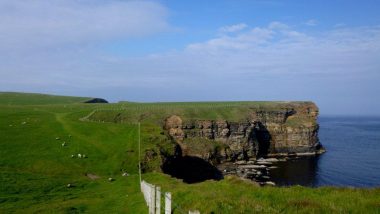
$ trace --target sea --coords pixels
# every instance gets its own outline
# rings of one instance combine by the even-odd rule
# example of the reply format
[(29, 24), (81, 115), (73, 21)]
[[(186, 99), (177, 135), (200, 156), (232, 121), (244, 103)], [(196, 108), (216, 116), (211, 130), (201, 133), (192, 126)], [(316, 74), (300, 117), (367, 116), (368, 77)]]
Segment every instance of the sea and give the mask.
[(319, 136), (320, 141), (327, 151), (326, 153), (315, 157), (307, 157), (294, 159), (284, 162), (277, 163), (278, 168), (270, 170), (270, 179), (280, 186), (298, 185), (315, 187), (326, 186), (355, 187), (380, 187), (380, 117), (328, 116), (320, 116), (318, 120), (320, 125)]

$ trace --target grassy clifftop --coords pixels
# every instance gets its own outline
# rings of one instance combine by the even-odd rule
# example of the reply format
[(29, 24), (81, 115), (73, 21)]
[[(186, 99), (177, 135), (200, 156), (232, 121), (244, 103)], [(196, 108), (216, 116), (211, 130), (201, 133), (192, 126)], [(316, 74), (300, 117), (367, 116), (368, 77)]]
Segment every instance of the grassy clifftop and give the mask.
[(295, 123), (308, 121), (309, 122), (315, 122), (315, 118), (309, 117), (303, 117), (307, 115), (307, 111), (313, 111), (318, 115), (318, 109), (313, 102), (289, 102), (275, 101), (271, 102), (265, 101), (241, 101), (239, 102), (199, 102), (149, 103), (139, 103), (123, 102), (116, 105), (106, 106), (98, 109), (87, 118), (94, 121), (119, 122), (135, 123), (135, 122), (141, 121), (161, 123), (166, 118), (172, 115), (177, 115), (186, 120), (202, 119), (207, 120), (225, 120), (238, 122), (247, 120), (248, 118), (252, 118), (256, 112), (266, 112), (273, 113), (274, 117), (279, 114), (283, 114), (292, 109), (298, 111), (298, 117), (291, 118), (291, 122)]
[[(33, 102), (33, 96), (24, 95), (24, 99), (10, 97), (11, 100), (19, 100), (17, 105), (8, 103), (0, 107), (0, 213), (147, 213), (146, 204), (140, 191), (138, 175), (138, 161), (137, 126), (133, 124), (84, 121), (79, 120), (100, 107), (96, 104), (77, 104), (84, 98), (66, 98), (72, 104), (66, 102), (33, 106), (25, 105)], [(159, 172), (143, 173), (143, 179), (161, 186), (163, 190), (172, 192), (174, 213), (182, 213), (192, 209), (197, 209), (204, 213), (254, 213), (258, 212), (271, 213), (377, 213), (380, 207), (380, 189), (315, 188), (297, 187), (282, 188), (276, 187), (259, 187), (251, 183), (233, 177), (218, 181), (209, 181), (202, 183), (189, 185)], [(160, 137), (160, 128), (154, 123), (147, 121), (142, 125), (142, 151), (151, 150), (157, 148), (165, 139)], [(119, 109), (125, 104), (105, 104), (102, 107)], [(85, 154), (87, 158), (77, 158), (78, 153)], [(123, 177), (122, 172), (129, 172), (129, 177)], [(108, 181), (109, 177), (115, 178), (113, 182)], [(153, 165), (158, 163), (152, 160)], [(70, 183), (72, 187), (66, 187)]]
[(9, 92), (0, 92), (0, 105), (38, 105), (59, 104), (64, 104), (81, 103), (89, 100), (92, 98), (87, 97), (83, 97), (61, 96), (44, 94), (32, 93)]

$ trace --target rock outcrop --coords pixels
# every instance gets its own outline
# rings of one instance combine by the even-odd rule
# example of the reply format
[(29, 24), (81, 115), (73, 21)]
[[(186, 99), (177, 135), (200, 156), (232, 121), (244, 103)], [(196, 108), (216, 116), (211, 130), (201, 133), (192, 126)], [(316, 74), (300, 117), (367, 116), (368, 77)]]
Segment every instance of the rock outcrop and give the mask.
[(317, 121), (318, 109), (316, 105), (310, 102), (295, 105), (287, 104), (280, 108), (263, 110), (252, 108), (246, 118), (241, 121), (213, 120), (209, 120), (189, 118), (183, 118), (177, 115), (173, 115), (165, 119), (164, 128), (170, 137), (181, 147), (183, 155), (200, 157), (209, 161), (217, 162), (255, 159), (261, 157), (275, 156), (306, 155), (318, 154), (324, 151), (318, 139), (318, 126)]
[(83, 103), (108, 103), (108, 101), (104, 99), (100, 98), (95, 98), (88, 100)]

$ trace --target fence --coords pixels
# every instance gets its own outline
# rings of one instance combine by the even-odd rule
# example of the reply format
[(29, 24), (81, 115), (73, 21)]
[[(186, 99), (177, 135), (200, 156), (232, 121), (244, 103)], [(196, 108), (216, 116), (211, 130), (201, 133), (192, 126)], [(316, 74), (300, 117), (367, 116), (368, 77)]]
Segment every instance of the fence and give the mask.
[[(149, 209), (149, 214), (160, 214), (161, 212), (161, 188), (154, 185), (148, 183), (143, 180), (140, 184), (141, 184), (141, 190), (144, 196), (146, 202)], [(164, 213), (167, 214), (171, 214), (171, 193), (167, 192), (164, 194), (165, 202)]]

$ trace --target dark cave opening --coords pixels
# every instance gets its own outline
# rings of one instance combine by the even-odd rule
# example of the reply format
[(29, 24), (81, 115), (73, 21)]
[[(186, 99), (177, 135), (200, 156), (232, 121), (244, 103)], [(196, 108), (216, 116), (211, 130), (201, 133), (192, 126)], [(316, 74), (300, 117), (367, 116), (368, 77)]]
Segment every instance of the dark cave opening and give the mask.
[(175, 156), (167, 158), (162, 167), (163, 172), (172, 176), (176, 178), (181, 179), (186, 183), (195, 183), (202, 182), (206, 180), (219, 180), (223, 179), (223, 174), (214, 166), (208, 162), (203, 159), (198, 157), (188, 156)]
[(255, 131), (255, 133), (258, 143), (258, 147), (257, 156), (258, 158), (262, 157), (266, 157), (269, 152), (270, 147), (271, 135), (267, 128), (266, 128), (264, 124), (260, 123), (258, 123), (258, 127)]

